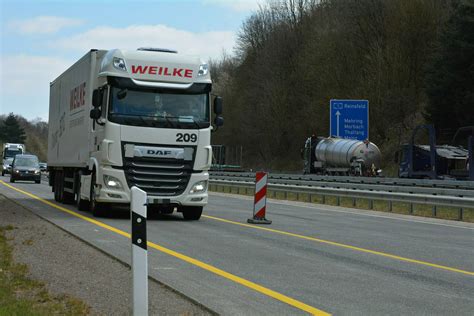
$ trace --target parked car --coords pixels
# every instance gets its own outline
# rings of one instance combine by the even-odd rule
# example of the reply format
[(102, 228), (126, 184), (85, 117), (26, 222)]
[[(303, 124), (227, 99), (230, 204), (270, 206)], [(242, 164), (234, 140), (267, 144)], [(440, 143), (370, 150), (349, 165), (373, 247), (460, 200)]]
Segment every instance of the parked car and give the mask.
[(11, 173), (11, 165), (13, 161), (13, 158), (7, 158), (3, 160), (2, 171), (2, 175), (3, 177), (6, 173), (7, 174)]
[(13, 161), (10, 179), (10, 182), (14, 182), (17, 180), (25, 180), (34, 181), (37, 183), (41, 183), (41, 173), (39, 163), (37, 156), (33, 155), (16, 155)]
[(41, 162), (39, 164), (41, 172), (46, 172), (47, 170), (47, 163)]

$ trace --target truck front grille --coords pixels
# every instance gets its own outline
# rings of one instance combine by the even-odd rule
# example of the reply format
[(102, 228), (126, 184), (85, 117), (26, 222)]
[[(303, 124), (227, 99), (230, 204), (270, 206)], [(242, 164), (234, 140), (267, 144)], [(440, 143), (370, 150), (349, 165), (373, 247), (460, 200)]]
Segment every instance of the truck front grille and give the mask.
[(143, 158), (134, 157), (134, 158), (124, 158), (124, 169), (129, 187), (136, 186), (145, 191), (148, 195), (157, 196), (176, 196), (182, 194), (187, 187), (192, 171), (193, 162), (173, 159)]

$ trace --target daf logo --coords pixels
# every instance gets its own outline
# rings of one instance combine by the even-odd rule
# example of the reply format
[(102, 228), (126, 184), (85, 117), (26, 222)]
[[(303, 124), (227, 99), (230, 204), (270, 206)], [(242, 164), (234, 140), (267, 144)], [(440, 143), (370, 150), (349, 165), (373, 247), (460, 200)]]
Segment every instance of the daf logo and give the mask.
[(171, 155), (171, 151), (167, 150), (158, 150), (148, 149), (147, 152), (148, 155), (152, 155), (167, 156)]
[(192, 149), (188, 151), (186, 156), (184, 148), (176, 148), (156, 147), (140, 146), (136, 146), (131, 144), (127, 144), (125, 150), (125, 157), (150, 157), (172, 159), (177, 159), (192, 160), (193, 154)]

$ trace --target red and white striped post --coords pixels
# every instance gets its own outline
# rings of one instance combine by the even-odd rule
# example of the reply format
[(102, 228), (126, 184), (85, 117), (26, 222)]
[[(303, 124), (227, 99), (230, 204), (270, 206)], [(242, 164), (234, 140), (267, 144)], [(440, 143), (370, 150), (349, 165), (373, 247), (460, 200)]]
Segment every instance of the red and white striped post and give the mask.
[(265, 172), (257, 172), (256, 175), (255, 188), (254, 209), (253, 214), (253, 218), (248, 219), (248, 223), (257, 224), (271, 224), (272, 221), (265, 218), (266, 206), (266, 202), (267, 184), (268, 174)]

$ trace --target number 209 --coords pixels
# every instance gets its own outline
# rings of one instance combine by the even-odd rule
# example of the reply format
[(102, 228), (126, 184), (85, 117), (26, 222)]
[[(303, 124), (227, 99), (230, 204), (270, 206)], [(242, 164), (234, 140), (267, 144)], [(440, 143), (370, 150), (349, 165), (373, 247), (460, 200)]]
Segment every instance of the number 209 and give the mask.
[(181, 133), (177, 133), (176, 136), (176, 142), (196, 142), (197, 140), (197, 135), (195, 134)]

